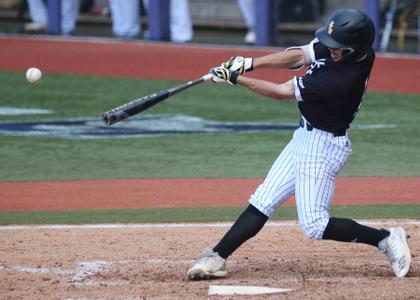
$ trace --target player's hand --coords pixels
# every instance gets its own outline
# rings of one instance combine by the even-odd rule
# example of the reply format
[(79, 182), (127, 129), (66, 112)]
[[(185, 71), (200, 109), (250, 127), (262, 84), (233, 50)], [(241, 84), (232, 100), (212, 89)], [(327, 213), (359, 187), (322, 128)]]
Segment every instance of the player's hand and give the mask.
[(239, 56), (233, 56), (226, 62), (221, 65), (223, 66), (231, 71), (239, 71), (239, 75), (241, 75), (245, 72), (248, 72), (253, 70), (253, 58), (246, 58)]
[(210, 73), (214, 75), (213, 76), (212, 81), (218, 83), (228, 83), (234, 86), (237, 82), (237, 77), (239, 76), (239, 72), (238, 70), (234, 71), (231, 71), (223, 66), (221, 66), (210, 69)]

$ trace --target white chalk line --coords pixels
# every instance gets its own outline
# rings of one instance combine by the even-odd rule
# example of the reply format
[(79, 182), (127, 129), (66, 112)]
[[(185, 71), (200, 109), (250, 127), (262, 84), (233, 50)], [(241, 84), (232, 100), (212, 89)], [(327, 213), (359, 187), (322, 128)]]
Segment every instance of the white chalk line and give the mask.
[[(67, 278), (70, 284), (77, 286), (88, 286), (111, 285), (126, 285), (130, 283), (130, 281), (125, 279), (113, 280), (98, 280), (90, 278), (100, 274), (105, 274), (111, 271), (113, 267), (116, 267), (124, 265), (191, 265), (195, 260), (154, 259), (128, 259), (126, 260), (113, 261), (99, 260), (83, 261), (76, 264), (75, 268), (59, 268), (37, 267), (4, 264), (0, 264), (0, 271), (11, 271), (19, 273), (37, 274), (42, 275), (59, 276)], [(367, 259), (356, 263), (347, 262), (346, 264), (357, 266), (376, 261), (372, 259)], [(236, 263), (234, 259), (231, 263)], [(412, 263), (417, 265), (417, 261)], [(379, 259), (377, 263), (381, 262)]]
[[(108, 280), (102, 280), (92, 279), (92, 277), (112, 272), (112, 268), (124, 265), (191, 265), (195, 260), (157, 259), (128, 259), (124, 260), (109, 261), (103, 260), (96, 260), (77, 262), (74, 269), (66, 268), (59, 268), (37, 267), (15, 265), (0, 263), (0, 271), (13, 271), (11, 272), (55, 276), (59, 276), (67, 278), (69, 286), (70, 285), (82, 287), (83, 286), (93, 286), (110, 285), (117, 286), (130, 284), (130, 281), (126, 279)], [(371, 258), (364, 260), (360, 260), (356, 263), (348, 262), (345, 264), (349, 265), (358, 266), (374, 262), (381, 264), (382, 260), (378, 260)], [(414, 260), (411, 265), (419, 265), (420, 263)], [(238, 262), (232, 259), (231, 263), (236, 263)], [(316, 281), (321, 279), (313, 278), (312, 280)], [(338, 281), (342, 283), (342, 278)], [(387, 265), (384, 261), (383, 265)]]
[(96, 275), (108, 273), (112, 267), (130, 264), (131, 265), (165, 265), (169, 264), (174, 265), (185, 265), (192, 264), (195, 260), (184, 260), (162, 259), (131, 259), (129, 260), (112, 261), (100, 260), (85, 261), (77, 263), (74, 269), (64, 268), (33, 267), (16, 265), (0, 264), (0, 271), (11, 271), (19, 273), (24, 273), (45, 275), (60, 276), (68, 278), (70, 284), (77, 286), (83, 286), (90, 285), (88, 286), (109, 285), (124, 285), (129, 284), (129, 280), (97, 280), (89, 278)]
[[(0, 231), (13, 230), (23, 230), (64, 229), (143, 229), (166, 228), (212, 228), (210, 227), (219, 228), (229, 227), (234, 223), (161, 223), (129, 224), (116, 223), (112, 224), (75, 224), (77, 225), (65, 224), (39, 225), (8, 225), (0, 226)], [(373, 221), (369, 220), (358, 220), (358, 222), (368, 225), (379, 226), (394, 224), (399, 226), (408, 225), (420, 225), (420, 220), (403, 220), (386, 219), (382, 220), (377, 220)], [(264, 226), (273, 227), (295, 227), (299, 226), (297, 221), (270, 221)]]

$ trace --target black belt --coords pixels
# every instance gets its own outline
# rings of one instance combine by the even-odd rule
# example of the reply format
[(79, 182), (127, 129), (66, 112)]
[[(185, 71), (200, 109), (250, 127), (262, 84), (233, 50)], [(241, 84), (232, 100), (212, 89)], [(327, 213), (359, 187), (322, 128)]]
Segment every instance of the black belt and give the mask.
[(346, 129), (334, 129), (334, 130), (315, 127), (307, 122), (303, 119), (301, 117), (300, 122), (300, 127), (305, 128), (309, 131), (312, 131), (314, 128), (332, 133), (334, 137), (345, 136), (346, 134)]

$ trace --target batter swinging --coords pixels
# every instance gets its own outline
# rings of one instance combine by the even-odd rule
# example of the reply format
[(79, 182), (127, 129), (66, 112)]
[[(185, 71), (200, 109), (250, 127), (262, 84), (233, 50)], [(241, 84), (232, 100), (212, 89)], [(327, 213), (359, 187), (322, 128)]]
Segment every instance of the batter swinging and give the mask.
[[(374, 27), (370, 18), (363, 12), (350, 9), (335, 11), (323, 27), (316, 32), (316, 38), (305, 46), (288, 48), (284, 51), (257, 58), (232, 57), (228, 62), (211, 70), (213, 81), (241, 85), (259, 94), (280, 100), (296, 98), (301, 115), (300, 126), (294, 133), (292, 139), (275, 161), (264, 181), (250, 198), (250, 204), (222, 239), (213, 249), (207, 247), (200, 258), (188, 271), (187, 276), (191, 280), (223, 277), (227, 275), (225, 267), (227, 258), (248, 239), (256, 235), (279, 206), (291, 195), (295, 194), (299, 223), (304, 233), (312, 239), (328, 239), (337, 241), (362, 243), (374, 246), (386, 254), (397, 277), (404, 277), (410, 269), (411, 255), (406, 239), (406, 234), (403, 228), (376, 229), (362, 225), (350, 219), (329, 217), (329, 207), (333, 196), (336, 176), (351, 155), (351, 145), (347, 131), (360, 107), (375, 57), (374, 52), (371, 47), (374, 37)], [(242, 76), (245, 72), (262, 67), (273, 67), (297, 69), (305, 66), (309, 66), (305, 76), (298, 76), (281, 85), (271, 82)]]

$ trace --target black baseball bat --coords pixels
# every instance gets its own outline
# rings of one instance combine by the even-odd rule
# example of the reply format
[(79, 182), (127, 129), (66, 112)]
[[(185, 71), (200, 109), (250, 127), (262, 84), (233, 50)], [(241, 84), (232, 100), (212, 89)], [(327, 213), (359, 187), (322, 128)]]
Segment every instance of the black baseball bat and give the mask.
[(175, 94), (212, 78), (213, 74), (206, 74), (206, 75), (191, 81), (186, 82), (174, 87), (168, 89), (162, 90), (152, 94), (132, 101), (112, 109), (102, 114), (102, 119), (105, 124), (109, 126), (120, 121), (137, 114), (153, 106)]

